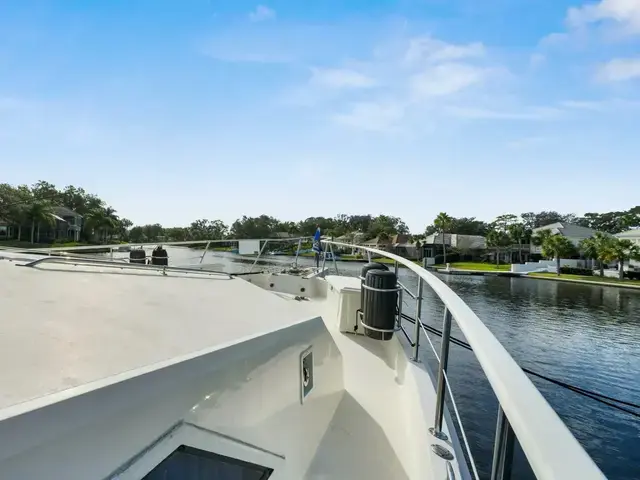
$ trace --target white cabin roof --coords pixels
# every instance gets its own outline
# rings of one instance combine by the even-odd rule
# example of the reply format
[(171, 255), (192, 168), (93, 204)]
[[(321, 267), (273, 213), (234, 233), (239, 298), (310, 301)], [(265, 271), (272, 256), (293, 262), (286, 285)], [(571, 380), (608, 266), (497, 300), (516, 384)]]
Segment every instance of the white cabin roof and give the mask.
[(19, 267), (26, 257), (14, 257), (12, 262), (0, 253), (0, 364), (4, 366), (0, 371), (0, 409), (32, 399), (172, 358), (278, 329), (310, 318), (304, 309), (291, 308), (291, 303), (243, 280), (226, 276), (202, 276), (169, 272), (166, 277), (160, 273), (44, 263), (35, 268)]

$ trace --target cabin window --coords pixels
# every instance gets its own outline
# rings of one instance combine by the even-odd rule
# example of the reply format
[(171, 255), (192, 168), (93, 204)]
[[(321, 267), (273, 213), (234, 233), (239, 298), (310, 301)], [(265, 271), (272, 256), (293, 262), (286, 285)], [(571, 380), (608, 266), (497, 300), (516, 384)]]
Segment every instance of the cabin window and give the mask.
[(266, 480), (272, 475), (273, 469), (206, 451), (182, 445), (145, 476), (143, 480)]

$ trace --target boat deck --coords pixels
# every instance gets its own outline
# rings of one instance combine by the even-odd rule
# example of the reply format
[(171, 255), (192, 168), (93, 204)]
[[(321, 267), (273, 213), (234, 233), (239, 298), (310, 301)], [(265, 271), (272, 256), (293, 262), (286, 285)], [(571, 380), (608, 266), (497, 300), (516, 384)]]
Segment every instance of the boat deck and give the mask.
[(311, 318), (307, 310), (292, 308), (288, 302), (245, 281), (224, 276), (204, 276), (192, 274), (146, 272), (105, 268), (44, 263), (34, 268), (19, 267), (30, 257), (6, 254), (0, 261), (0, 319), (0, 386), (0, 409), (15, 404), (162, 361), (258, 335)]

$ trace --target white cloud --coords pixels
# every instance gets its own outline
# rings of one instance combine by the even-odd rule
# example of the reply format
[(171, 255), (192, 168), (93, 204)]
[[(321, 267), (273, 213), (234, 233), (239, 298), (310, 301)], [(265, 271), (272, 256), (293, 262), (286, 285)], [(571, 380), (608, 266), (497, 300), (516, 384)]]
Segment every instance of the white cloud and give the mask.
[(413, 99), (421, 99), (429, 97), (450, 95), (481, 82), (486, 76), (486, 69), (458, 63), (448, 63), (429, 68), (412, 76), (410, 81)]
[(272, 9), (263, 5), (258, 5), (255, 10), (249, 13), (249, 17), (250, 21), (255, 22), (259, 22), (264, 21), (271, 20), (276, 18), (276, 12)]
[(403, 118), (405, 111), (404, 106), (399, 102), (361, 102), (353, 105), (349, 112), (335, 115), (333, 116), (333, 120), (337, 123), (346, 126), (354, 128), (372, 131), (392, 131), (396, 130), (398, 124)]
[(310, 80), (311, 84), (332, 88), (368, 88), (376, 85), (376, 81), (372, 78), (355, 70), (345, 69), (328, 69), (312, 68), (312, 76)]
[(410, 40), (409, 45), (405, 53), (404, 58), (405, 62), (409, 64), (416, 64), (424, 62), (441, 62), (459, 60), (467, 58), (476, 58), (485, 56), (485, 48), (483, 44), (478, 42), (461, 45), (453, 44), (445, 42), (429, 37), (418, 37)]
[(597, 3), (586, 4), (580, 7), (574, 7), (569, 9), (567, 15), (567, 22), (571, 27), (578, 28), (583, 27), (589, 24), (605, 21), (612, 22), (622, 28), (626, 33), (633, 34), (640, 34), (640, 1), (636, 0), (602, 0)]
[(640, 57), (635, 58), (620, 58), (614, 59), (604, 64), (599, 67), (596, 76), (600, 80), (606, 82), (616, 82), (632, 80), (640, 77)]
[(559, 117), (563, 113), (560, 109), (549, 107), (524, 107), (516, 111), (506, 111), (487, 108), (451, 106), (444, 110), (452, 116), (468, 119), (501, 120), (524, 120), (537, 121), (554, 119)]
[(530, 57), (529, 62), (529, 66), (532, 68), (537, 68), (544, 64), (546, 61), (546, 57), (544, 54), (538, 53), (533, 53)]

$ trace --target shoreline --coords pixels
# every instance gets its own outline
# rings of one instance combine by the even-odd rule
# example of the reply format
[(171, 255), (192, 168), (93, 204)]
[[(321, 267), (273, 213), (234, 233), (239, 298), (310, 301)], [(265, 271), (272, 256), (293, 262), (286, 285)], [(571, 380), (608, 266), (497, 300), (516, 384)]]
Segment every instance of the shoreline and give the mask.
[(581, 284), (601, 286), (623, 288), (635, 290), (640, 290), (640, 285), (628, 284), (623, 283), (625, 282), (619, 282), (615, 283), (613, 282), (595, 281), (556, 277), (547, 276), (529, 275), (523, 275), (524, 278), (538, 279), (543, 280), (548, 280), (552, 281)]

